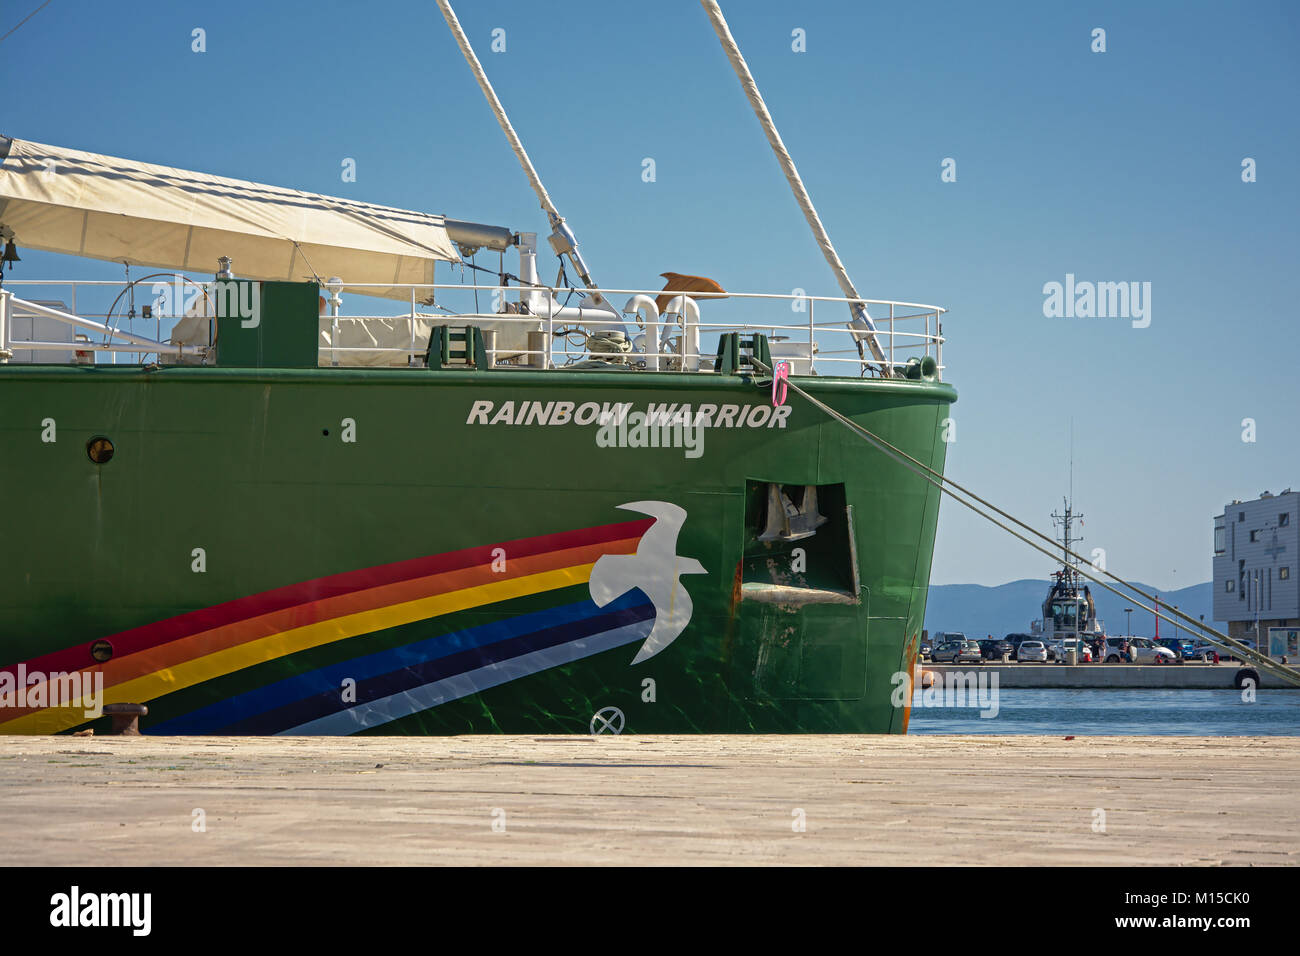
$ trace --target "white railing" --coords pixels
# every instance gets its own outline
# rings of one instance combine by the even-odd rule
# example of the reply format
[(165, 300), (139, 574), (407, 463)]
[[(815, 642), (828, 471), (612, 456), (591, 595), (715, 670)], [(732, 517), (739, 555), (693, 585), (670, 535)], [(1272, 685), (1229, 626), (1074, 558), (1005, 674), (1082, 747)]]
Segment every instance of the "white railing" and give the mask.
[[(436, 319), (438, 324), (469, 325), (484, 322), (545, 332), (546, 349), (496, 349), (496, 361), (552, 368), (593, 356), (652, 366), (657, 358), (661, 368), (707, 370), (716, 356), (717, 336), (731, 332), (768, 334), (775, 360), (790, 359), (808, 366), (795, 374), (878, 375), (861, 332), (849, 328), (844, 320), (817, 321), (816, 308), (822, 302), (823, 314), (836, 305), (847, 312), (850, 301), (865, 304), (876, 325), (876, 337), (891, 366), (904, 365), (910, 358), (932, 357), (942, 378), (943, 315), (947, 311), (937, 306), (911, 302), (805, 295), (756, 293), (666, 292), (662, 289), (600, 288), (603, 297), (687, 298), (704, 309), (730, 305), (730, 299), (779, 308), (783, 304), (796, 319), (781, 316), (768, 321), (683, 321), (680, 311), (668, 311), (651, 322), (640, 322), (633, 308), (602, 322), (597, 315), (587, 319), (585, 325), (624, 324), (646, 335), (647, 328), (674, 329), (675, 349), (651, 352), (645, 346), (628, 353), (592, 353), (584, 348), (576, 351), (563, 331), (579, 324), (553, 305), (559, 297), (576, 294), (575, 290), (543, 286), (530, 287), (440, 283), (410, 286), (409, 310), (397, 315), (339, 315), (355, 321), (390, 319), (398, 317)], [(451, 310), (439, 316), (419, 311), (419, 303), (441, 293), (476, 294), (504, 300), (508, 295), (543, 300), (538, 311), (525, 315)], [(422, 356), (428, 347), (413, 343), (408, 347), (322, 348), (322, 352), (390, 353), (396, 356)], [(390, 289), (392, 285), (345, 285), (343, 290)], [(693, 337), (698, 332), (701, 344), (696, 351), (685, 347)]]
[[(385, 303), (392, 311), (322, 316), (322, 330), (332, 333), (320, 349), (323, 364), (346, 364), (349, 354), (392, 355), (394, 362), (415, 364), (428, 350), (428, 334), (417, 336), (417, 322), (454, 326), (490, 324), (503, 332), (517, 326), (521, 342), (529, 331), (543, 334), (527, 347), (491, 347), (493, 364), (555, 369), (593, 356), (657, 370), (711, 370), (720, 336), (730, 332), (767, 334), (775, 360), (790, 360), (793, 374), (860, 376), (881, 374), (861, 332), (847, 327), (849, 302), (864, 303), (876, 326), (875, 336), (890, 366), (904, 366), (910, 359), (933, 358), (942, 379), (943, 308), (922, 303), (795, 294), (675, 292), (664, 315), (653, 314), (653, 300), (666, 294), (662, 289), (600, 289), (602, 297), (644, 297), (627, 303), (641, 312), (603, 312), (583, 303), (580, 316), (574, 305), (584, 290), (539, 286), (438, 283), (395, 287), (409, 291), (406, 303), (366, 296), (369, 303)], [(162, 341), (163, 325), (181, 317), (162, 314), (156, 304), (147, 322), (156, 329), (157, 341), (120, 328), (128, 320), (119, 305), (124, 282), (99, 280), (7, 280), (0, 301), (0, 363), (6, 360), (5, 352), (22, 349), (96, 351), (133, 353), (139, 361), (150, 355), (176, 355), (177, 347)], [(16, 338), (13, 328), (14, 311), (51, 317), (47, 307), (14, 306), (13, 298), (31, 301), (27, 289), (58, 290), (68, 312), (80, 320), (78, 324), (101, 341), (82, 335), (77, 342), (47, 342)], [(346, 347), (338, 344), (336, 320), (365, 321), (410, 319), (410, 339), (404, 343)], [(623, 326), (636, 343), (632, 352), (592, 352), (587, 348), (586, 331), (599, 326)], [(78, 311), (77, 302), (118, 289), (114, 305), (99, 313)], [(506, 302), (534, 310), (524, 314), (481, 310), (484, 296), (493, 309)], [(394, 285), (344, 285), (341, 292), (395, 289)], [(148, 300), (149, 283), (137, 285), (136, 301)], [(726, 312), (744, 311), (739, 321), (726, 321)], [(451, 308), (444, 303), (457, 300), (463, 308)], [(186, 354), (204, 350), (185, 347)]]

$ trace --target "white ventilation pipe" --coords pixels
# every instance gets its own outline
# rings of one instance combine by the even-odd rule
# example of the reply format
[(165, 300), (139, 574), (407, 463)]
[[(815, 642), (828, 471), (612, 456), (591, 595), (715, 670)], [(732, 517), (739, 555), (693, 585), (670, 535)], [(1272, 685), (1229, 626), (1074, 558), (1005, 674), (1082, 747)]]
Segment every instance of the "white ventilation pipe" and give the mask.
[(614, 311), (608, 300), (602, 297), (592, 296), (587, 300), (590, 305), (562, 306), (548, 288), (540, 288), (536, 262), (537, 237), (535, 233), (521, 233), (518, 248), (520, 260), (519, 278), (521, 283), (519, 291), (519, 301), (527, 306), (531, 314), (543, 320), (548, 318), (552, 321), (581, 324), (594, 331), (616, 330), (628, 334), (622, 315)]
[(0, 364), (7, 363), (12, 354), (7, 345), (9, 306), (13, 293), (0, 289)]
[[(680, 319), (682, 334), (680, 349), (683, 369), (689, 371), (699, 370), (700, 334), (699, 330), (700, 316), (699, 306), (693, 298), (679, 295), (670, 300), (665, 311), (665, 315), (677, 314)], [(665, 324), (665, 332), (674, 324), (670, 318)]]
[(519, 294), (519, 302), (526, 305), (530, 311), (536, 314), (544, 309), (544, 300), (540, 291), (531, 287), (541, 285), (536, 267), (537, 233), (521, 232), (519, 236), (518, 250), (520, 263), (519, 268), (520, 289)]
[(660, 331), (660, 318), (655, 299), (646, 295), (638, 294), (629, 298), (622, 311), (626, 314), (636, 314), (645, 328), (645, 345), (647, 370), (656, 371), (660, 369), (659, 345)]

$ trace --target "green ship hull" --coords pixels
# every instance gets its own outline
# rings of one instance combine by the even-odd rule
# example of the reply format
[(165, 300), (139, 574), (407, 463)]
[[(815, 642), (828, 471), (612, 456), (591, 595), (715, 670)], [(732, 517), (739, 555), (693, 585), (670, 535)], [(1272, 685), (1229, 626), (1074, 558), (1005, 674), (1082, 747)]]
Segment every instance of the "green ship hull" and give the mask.
[[(103, 681), (102, 703), (145, 703), (144, 734), (389, 734), (653, 732), (906, 732), (896, 675), (912, 669), (924, 616), (939, 492), (794, 394), (778, 414), (769, 391), (744, 375), (597, 371), (63, 366), (0, 366), (0, 479), (7, 501), (0, 592), (0, 732), (47, 733), (107, 726), (57, 694), (56, 673)], [(817, 397), (940, 473), (944, 465), (943, 422), (957, 393), (939, 382), (808, 377), (797, 381)], [(645, 411), (701, 427), (699, 447), (638, 447), (638, 436), (601, 426)], [(796, 499), (815, 487), (815, 534), (763, 541), (775, 484)], [(96, 438), (112, 443), (112, 459), (96, 464), (88, 451)]]

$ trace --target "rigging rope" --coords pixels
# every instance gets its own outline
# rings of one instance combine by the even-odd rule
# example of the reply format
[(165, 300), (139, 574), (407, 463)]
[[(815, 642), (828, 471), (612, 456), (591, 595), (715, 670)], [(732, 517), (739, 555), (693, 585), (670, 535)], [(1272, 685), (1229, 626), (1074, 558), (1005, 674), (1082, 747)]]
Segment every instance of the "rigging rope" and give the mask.
[[(730, 31), (716, 0), (701, 0), (702, 5), (775, 154), (789, 185), (823, 255), (836, 277), (845, 299), (861, 299), (833, 246), (790, 155), (783, 142), (752, 75)], [(861, 340), (865, 339), (884, 377), (890, 377), (891, 371), (877, 338), (875, 326), (868, 314), (864, 303), (849, 303), (854, 318), (850, 324), (861, 356)]]
[[(813, 396), (789, 379), (785, 379), (788, 387), (830, 417), (846, 427), (950, 497), (1003, 530), (1054, 560), (1060, 544), (950, 479), (944, 476)], [(1248, 661), (1294, 685), (1300, 686), (1300, 672), (1279, 663), (1234, 639), (1166, 605), (1191, 630), (1199, 631), (1208, 642), (1233, 651), (1244, 663)], [(1149, 607), (1088, 571), (1076, 568), (1080, 575), (1174, 626), (1179, 626), (1178, 621), (1160, 612), (1158, 600), (1137, 586), (1107, 571), (1099, 571), (1133, 592), (1155, 603), (1156, 607)], [(970, 498), (1038, 538), (1048, 542), (1053, 550), (1045, 548), (965, 499), (963, 495)], [(759, 360), (753, 359), (754, 367), (771, 375), (772, 369)], [(1079, 561), (1087, 560), (1067, 548), (1065, 553)]]
[(504, 108), (487, 78), (484, 70), (452, 9), (448, 0), (438, 0), (438, 5), (458, 45), (498, 122), (540, 202), (543, 209), (553, 221), (562, 218), (551, 199), (506, 114)]

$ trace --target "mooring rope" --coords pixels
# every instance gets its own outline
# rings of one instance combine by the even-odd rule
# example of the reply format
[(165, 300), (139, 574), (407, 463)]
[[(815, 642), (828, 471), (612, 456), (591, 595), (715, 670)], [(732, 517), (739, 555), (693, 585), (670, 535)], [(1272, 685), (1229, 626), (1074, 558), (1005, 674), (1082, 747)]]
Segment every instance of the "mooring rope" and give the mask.
[[(852, 431), (950, 497), (1003, 530), (1054, 560), (1063, 548), (1059, 543), (926, 465), (813, 396), (790, 379), (785, 379), (788, 387), (827, 415)], [(1197, 631), (1207, 642), (1232, 651), (1244, 661), (1248, 661), (1294, 685), (1300, 686), (1300, 672), (1281, 664), (1217, 630), (1167, 606), (1188, 628)], [(1082, 568), (1076, 567), (1079, 574), (1116, 595), (1176, 627), (1180, 626), (1178, 621), (1161, 612), (1158, 599), (1137, 586), (1107, 571), (1097, 570), (1126, 588), (1154, 603), (1157, 607), (1150, 607)], [(966, 499), (962, 495), (970, 498), (1050, 545), (1051, 550), (1040, 545)], [(771, 375), (774, 371), (758, 359), (753, 359), (754, 367)], [(1064, 553), (1080, 562), (1086, 562), (1085, 558), (1067, 548)]]

